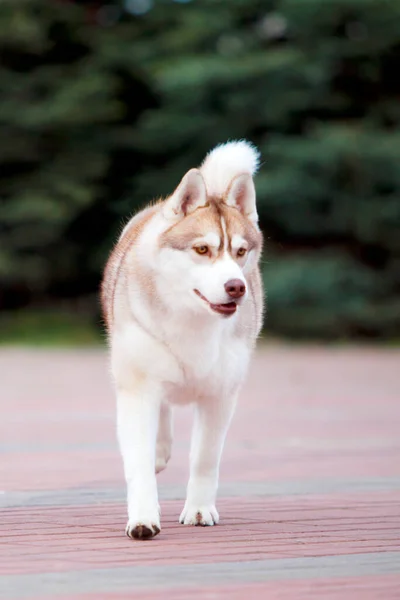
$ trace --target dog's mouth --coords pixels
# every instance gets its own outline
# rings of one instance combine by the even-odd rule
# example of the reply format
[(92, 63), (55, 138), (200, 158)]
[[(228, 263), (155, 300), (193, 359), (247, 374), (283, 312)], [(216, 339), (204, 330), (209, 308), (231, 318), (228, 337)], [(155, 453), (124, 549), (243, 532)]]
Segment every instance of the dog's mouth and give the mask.
[(222, 315), (227, 316), (231, 316), (236, 312), (237, 308), (237, 304), (233, 301), (227, 303), (215, 304), (210, 302), (196, 289), (193, 291), (215, 312)]

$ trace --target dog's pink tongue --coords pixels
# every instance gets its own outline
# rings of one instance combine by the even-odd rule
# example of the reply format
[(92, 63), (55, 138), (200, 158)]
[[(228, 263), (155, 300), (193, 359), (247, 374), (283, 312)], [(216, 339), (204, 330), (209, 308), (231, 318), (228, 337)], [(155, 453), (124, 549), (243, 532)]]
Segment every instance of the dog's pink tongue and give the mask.
[(225, 314), (228, 315), (232, 314), (236, 311), (237, 305), (233, 302), (229, 302), (231, 303), (221, 304), (212, 304), (210, 305), (212, 309), (221, 314)]

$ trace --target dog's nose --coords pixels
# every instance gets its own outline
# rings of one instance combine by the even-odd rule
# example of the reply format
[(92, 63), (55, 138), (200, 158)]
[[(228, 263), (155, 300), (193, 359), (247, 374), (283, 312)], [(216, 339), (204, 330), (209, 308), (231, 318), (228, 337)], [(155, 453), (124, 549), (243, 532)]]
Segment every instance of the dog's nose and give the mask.
[(232, 279), (225, 283), (225, 290), (230, 297), (236, 299), (241, 297), (245, 294), (246, 290), (246, 288), (245, 284), (242, 280), (238, 279)]

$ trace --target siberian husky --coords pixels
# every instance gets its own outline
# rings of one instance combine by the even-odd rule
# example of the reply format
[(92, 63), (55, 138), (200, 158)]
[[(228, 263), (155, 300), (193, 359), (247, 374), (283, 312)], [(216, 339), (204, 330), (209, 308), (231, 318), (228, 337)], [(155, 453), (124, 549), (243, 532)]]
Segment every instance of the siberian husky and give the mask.
[(172, 404), (194, 403), (195, 417), (190, 456), (190, 473), (185, 504), (179, 520), (184, 525), (215, 525), (219, 520), (216, 504), (220, 460), (225, 438), (254, 345), (262, 325), (263, 295), (258, 263), (262, 247), (262, 236), (259, 229), (253, 178), (258, 166), (259, 152), (247, 141), (235, 141), (217, 146), (208, 154), (200, 167), (188, 171), (172, 195), (149, 206), (134, 216), (124, 228), (105, 268), (101, 297), (111, 352), (111, 363), (117, 398), (117, 429), (127, 486), (128, 520), (126, 532), (129, 537), (137, 539), (151, 538), (161, 531), (156, 474), (165, 468), (171, 455), (172, 433)]

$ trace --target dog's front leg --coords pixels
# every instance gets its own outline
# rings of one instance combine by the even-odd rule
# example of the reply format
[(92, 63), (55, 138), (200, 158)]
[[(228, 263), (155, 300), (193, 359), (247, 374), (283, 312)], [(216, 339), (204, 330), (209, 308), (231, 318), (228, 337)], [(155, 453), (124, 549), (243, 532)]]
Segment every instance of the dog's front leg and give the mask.
[(171, 452), (173, 431), (172, 416), (172, 408), (168, 403), (162, 402), (160, 409), (159, 421), (156, 448), (156, 473), (158, 473), (165, 469), (170, 458)]
[(236, 396), (230, 399), (199, 401), (196, 408), (190, 458), (190, 476), (187, 491), (187, 497), (184, 509), (180, 517), (180, 522), (186, 525), (213, 525), (218, 523), (219, 516), (215, 506), (218, 483), (220, 460), (226, 435), (235, 405)]
[(117, 395), (117, 420), (118, 438), (123, 458), (124, 468), (127, 485), (128, 513), (128, 520), (126, 532), (129, 537), (137, 539), (155, 537), (160, 531), (160, 521), (155, 465), (156, 441), (161, 398), (160, 390), (143, 383), (131, 391), (120, 389)]

